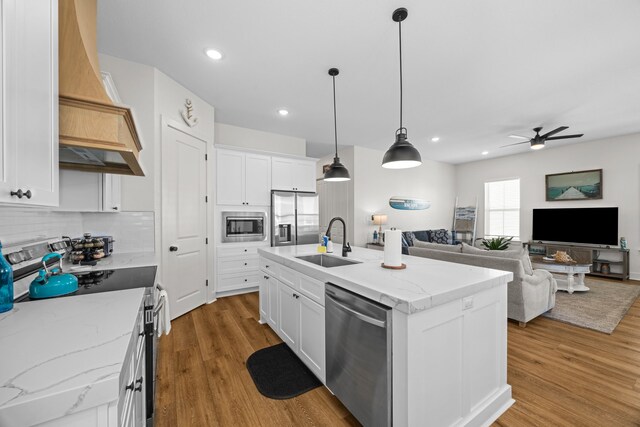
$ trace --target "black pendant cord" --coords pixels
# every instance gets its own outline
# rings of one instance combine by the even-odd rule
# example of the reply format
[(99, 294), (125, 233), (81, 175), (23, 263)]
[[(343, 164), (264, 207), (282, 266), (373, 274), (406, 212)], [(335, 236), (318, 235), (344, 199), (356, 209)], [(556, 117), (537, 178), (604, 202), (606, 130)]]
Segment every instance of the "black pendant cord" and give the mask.
[(401, 131), (403, 128), (403, 75), (402, 52), (402, 34), (401, 25), (402, 21), (398, 21), (399, 29), (399, 62), (400, 68), (399, 66), (400, 74), (400, 125), (399, 130)]
[(335, 151), (335, 157), (338, 158), (338, 147), (337, 140), (338, 142), (337, 131), (337, 120), (336, 105), (336, 101), (335, 80), (335, 76), (332, 76), (333, 84), (333, 98), (334, 120), (334, 129)]

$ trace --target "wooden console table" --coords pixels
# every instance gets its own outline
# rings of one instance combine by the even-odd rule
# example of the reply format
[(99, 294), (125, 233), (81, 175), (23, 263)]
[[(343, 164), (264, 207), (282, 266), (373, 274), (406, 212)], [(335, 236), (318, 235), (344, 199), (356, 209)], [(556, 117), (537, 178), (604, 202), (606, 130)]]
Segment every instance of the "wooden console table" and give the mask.
[[(591, 270), (587, 275), (602, 277), (613, 278), (623, 280), (629, 279), (629, 274), (630, 270), (629, 263), (630, 253), (629, 249), (623, 250), (617, 247), (608, 247), (549, 243), (535, 242), (528, 242), (527, 244), (530, 255), (552, 256), (556, 251), (565, 251), (579, 264), (591, 264)], [(602, 265), (609, 264), (609, 272), (603, 272)]]

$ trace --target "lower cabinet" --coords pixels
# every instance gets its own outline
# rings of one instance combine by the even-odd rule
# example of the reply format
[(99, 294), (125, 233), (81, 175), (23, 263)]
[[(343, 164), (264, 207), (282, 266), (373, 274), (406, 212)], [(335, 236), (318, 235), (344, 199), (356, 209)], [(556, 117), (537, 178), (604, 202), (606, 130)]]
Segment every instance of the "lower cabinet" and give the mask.
[(278, 302), (279, 306), (278, 325), (279, 336), (297, 353), (299, 346), (300, 322), (300, 295), (281, 281), (278, 285)]
[[(317, 377), (324, 383), (326, 378), (325, 363), (325, 308), (317, 302), (325, 303), (317, 295), (324, 292), (324, 284), (294, 271), (289, 269), (285, 283), (270, 271), (262, 270), (260, 282), (260, 316), (262, 323), (267, 323), (278, 335), (298, 356)], [(274, 271), (285, 271), (285, 267), (281, 266)], [(295, 289), (286, 283), (291, 283), (300, 290)]]
[(217, 246), (216, 283), (215, 288), (216, 294), (223, 294), (225, 295), (245, 292), (261, 285), (261, 279), (262, 275), (259, 271), (257, 247), (245, 247), (235, 246), (227, 247), (229, 246)]

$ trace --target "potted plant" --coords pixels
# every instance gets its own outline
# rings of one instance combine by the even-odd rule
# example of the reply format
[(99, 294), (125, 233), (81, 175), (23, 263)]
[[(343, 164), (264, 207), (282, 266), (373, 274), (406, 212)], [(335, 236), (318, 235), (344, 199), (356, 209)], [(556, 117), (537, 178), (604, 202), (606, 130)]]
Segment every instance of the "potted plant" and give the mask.
[(489, 239), (482, 239), (482, 245), (488, 250), (506, 250), (509, 246), (509, 244), (514, 237), (496, 237)]

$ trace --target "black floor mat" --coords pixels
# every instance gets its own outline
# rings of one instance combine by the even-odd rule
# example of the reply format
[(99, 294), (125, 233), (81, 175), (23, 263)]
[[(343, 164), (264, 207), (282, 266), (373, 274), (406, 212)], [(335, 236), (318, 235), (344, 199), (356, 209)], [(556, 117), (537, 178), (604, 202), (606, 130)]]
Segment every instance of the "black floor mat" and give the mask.
[(287, 399), (295, 397), (315, 388), (323, 384), (317, 378), (291, 350), (285, 342), (277, 345), (261, 349), (253, 353), (246, 361), (246, 366), (257, 388), (264, 396), (274, 399)]

